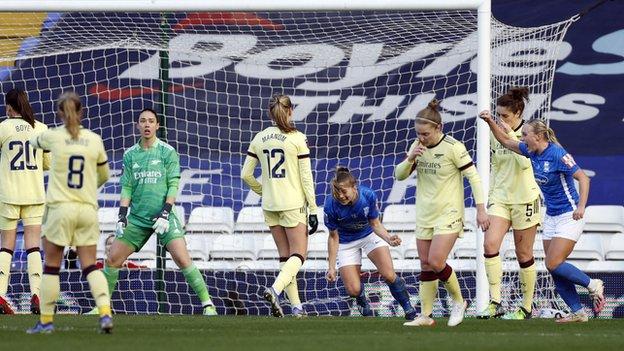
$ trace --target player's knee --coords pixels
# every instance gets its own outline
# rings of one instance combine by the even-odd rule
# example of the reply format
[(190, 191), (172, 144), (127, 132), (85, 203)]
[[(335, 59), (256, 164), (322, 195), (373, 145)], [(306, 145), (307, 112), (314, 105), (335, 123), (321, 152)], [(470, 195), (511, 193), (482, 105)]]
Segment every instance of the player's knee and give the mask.
[(529, 250), (523, 248), (519, 248), (517, 246), (515, 251), (518, 262), (525, 262), (531, 260), (533, 257), (533, 253), (532, 248)]
[(117, 268), (121, 268), (122, 265), (125, 260), (120, 257), (115, 257), (115, 255), (110, 255), (110, 256), (106, 258), (105, 262), (106, 266), (111, 267)]
[(446, 259), (442, 257), (429, 257), (428, 262), (429, 268), (430, 266), (432, 270), (436, 272), (440, 272), (441, 271), (445, 268), (446, 264)]
[(547, 256), (545, 260), (545, 265), (548, 271), (552, 271), (556, 269), (563, 261), (564, 260), (559, 257), (549, 257)]
[(357, 284), (354, 283), (350, 284), (345, 284), (345, 288), (348, 295), (352, 297), (356, 297), (359, 296), (361, 291), (360, 292), (361, 287), (359, 283)]
[(487, 238), (484, 242), (484, 253), (487, 255), (491, 255), (495, 254), (500, 251), (499, 250), (500, 248), (498, 244), (499, 243), (494, 240), (487, 240)]

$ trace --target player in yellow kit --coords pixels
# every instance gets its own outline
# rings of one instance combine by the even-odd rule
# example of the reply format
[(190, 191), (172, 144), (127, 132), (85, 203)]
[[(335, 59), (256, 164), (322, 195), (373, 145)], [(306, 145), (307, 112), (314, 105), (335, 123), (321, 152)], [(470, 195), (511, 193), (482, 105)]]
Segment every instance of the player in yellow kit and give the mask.
[(0, 123), (0, 224), (2, 248), (0, 248), (0, 314), (13, 314), (13, 310), (6, 296), (10, 279), (10, 270), (13, 253), (15, 248), (17, 223), (21, 218), (24, 229), (24, 248), (27, 254), (27, 269), (31, 294), (31, 312), (36, 315), (40, 313), (39, 293), (42, 271), (40, 248), (41, 224), (44, 210), (45, 194), (43, 172), (49, 165), (49, 155), (47, 151), (33, 149), (29, 141), (31, 137), (47, 130), (47, 126), (36, 120), (26, 92), (18, 89), (12, 89), (5, 96), (6, 111), (9, 118)]
[[(255, 135), (249, 147), (242, 171), (242, 178), (253, 191), (262, 196), (262, 205), (266, 223), (270, 229), (280, 255), (281, 269), (273, 285), (264, 291), (263, 296), (271, 305), (271, 313), (277, 317), (284, 317), (277, 298), (284, 289), (293, 308), (293, 315), (300, 317), (305, 314), (298, 295), (296, 276), (307, 255), (307, 223), (311, 228), (309, 234), (314, 233), (318, 227), (317, 210), (314, 185), (311, 168), (310, 155), (305, 136), (292, 125), (292, 116), (293, 110), (290, 98), (285, 95), (274, 95), (269, 102), (269, 114), (274, 124)], [(262, 175), (262, 184), (256, 180), (253, 173), (258, 161), (261, 165)]]
[(439, 102), (435, 99), (416, 115), (416, 130), (418, 138), (411, 146), (407, 154), (407, 158), (396, 167), (395, 175), (398, 180), (404, 180), (415, 170), (417, 170), (416, 227), (417, 248), (421, 265), (420, 287), (419, 292), (421, 300), (421, 314), (412, 321), (403, 324), (409, 326), (431, 326), (436, 323), (431, 317), (433, 310), (433, 303), (437, 293), (438, 280), (442, 280), (453, 301), (448, 326), (455, 326), (462, 322), (466, 307), (456, 274), (446, 261), (449, 254), (457, 238), (463, 235), (464, 209), (464, 192), (462, 176), (468, 178), (476, 205), (478, 225), (485, 231), (488, 226), (488, 218), (485, 210), (481, 181), (473, 162), (465, 147), (461, 142), (442, 132), (442, 121), (438, 108)]
[(32, 334), (53, 332), (53, 315), (60, 288), (59, 274), (64, 246), (76, 246), (84, 276), (88, 282), (100, 313), (100, 330), (105, 333), (110, 333), (113, 328), (109, 294), (105, 277), (96, 266), (96, 246), (99, 235), (99, 226), (97, 212), (97, 189), (109, 179), (109, 169), (107, 155), (100, 136), (81, 126), (81, 119), (83, 110), (80, 98), (74, 93), (65, 93), (59, 98), (57, 114), (65, 126), (48, 130), (30, 140), (32, 147), (53, 150), (44, 219), (43, 241), (45, 258), (41, 288), (41, 316), (39, 322), (26, 332)]
[[(501, 316), (505, 319), (527, 319), (531, 317), (534, 291), (537, 273), (533, 255), (533, 246), (538, 225), (541, 221), (540, 206), (540, 192), (534, 177), (530, 159), (505, 148), (492, 135), (490, 141), (492, 152), (492, 174), (488, 205), (490, 224), (484, 239), (485, 268), (489, 284), (490, 302), (487, 308), (479, 313), (476, 317), (487, 319)], [(520, 286), (523, 296), (522, 305), (505, 315), (501, 303), (502, 262), (499, 252), (503, 239), (510, 227), (513, 229), (516, 255), (520, 268)], [(522, 115), (528, 95), (528, 88), (517, 86), (498, 98), (496, 110), (500, 120), (510, 128), (507, 135), (515, 140), (521, 139), (524, 122)]]

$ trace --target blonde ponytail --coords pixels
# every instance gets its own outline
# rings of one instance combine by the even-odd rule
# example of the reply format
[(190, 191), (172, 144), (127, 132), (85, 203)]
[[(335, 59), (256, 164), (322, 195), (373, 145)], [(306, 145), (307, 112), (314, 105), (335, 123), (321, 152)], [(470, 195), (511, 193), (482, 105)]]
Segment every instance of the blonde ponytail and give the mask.
[(276, 94), (271, 97), (269, 104), (269, 114), (272, 120), (283, 133), (289, 133), (295, 131), (296, 129), (288, 119), (289, 117), (290, 111), (292, 108), (292, 103), (290, 99), (287, 95), (280, 94)]
[(73, 140), (78, 140), (81, 125), (82, 111), (83, 113), (82, 104), (78, 95), (73, 92), (66, 92), (61, 95), (58, 101), (58, 113), (62, 118), (66, 128), (70, 134)]

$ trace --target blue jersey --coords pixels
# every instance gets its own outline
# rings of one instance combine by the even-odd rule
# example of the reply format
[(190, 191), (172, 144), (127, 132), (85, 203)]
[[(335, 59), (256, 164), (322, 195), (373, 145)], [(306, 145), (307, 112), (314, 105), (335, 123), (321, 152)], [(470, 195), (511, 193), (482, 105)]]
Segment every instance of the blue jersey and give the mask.
[(343, 205), (332, 196), (328, 196), (324, 206), (325, 222), (326, 227), (330, 230), (337, 230), (339, 235), (339, 243), (348, 243), (366, 237), (374, 231), (369, 223), (369, 219), (374, 219), (379, 217), (379, 213), (376, 194), (369, 188), (362, 186), (358, 186), (358, 190), (359, 196), (353, 205)]
[(519, 148), (523, 155), (529, 158), (532, 164), (534, 176), (537, 183), (542, 191), (544, 197), (548, 215), (554, 216), (573, 211), (576, 209), (579, 200), (579, 196), (574, 185), (573, 175), (580, 167), (575, 162), (571, 155), (567, 153), (563, 147), (553, 143), (549, 143), (548, 147), (540, 154), (529, 152), (526, 143), (520, 142)]

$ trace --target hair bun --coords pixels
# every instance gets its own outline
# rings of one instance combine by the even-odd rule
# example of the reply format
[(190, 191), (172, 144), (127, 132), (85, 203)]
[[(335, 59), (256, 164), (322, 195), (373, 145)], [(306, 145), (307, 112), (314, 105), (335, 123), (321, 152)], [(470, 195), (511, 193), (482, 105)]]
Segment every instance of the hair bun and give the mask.
[(343, 166), (337, 166), (336, 171), (336, 173), (350, 173), (350, 171), (347, 167)]
[(529, 92), (528, 88), (526, 86), (524, 87), (513, 87), (509, 90), (509, 94), (515, 99), (517, 100), (521, 100), (523, 99), (528, 100)]
[(437, 111), (440, 104), (440, 100), (439, 100), (435, 98), (428, 103), (428, 108), (432, 109), (436, 111)]

